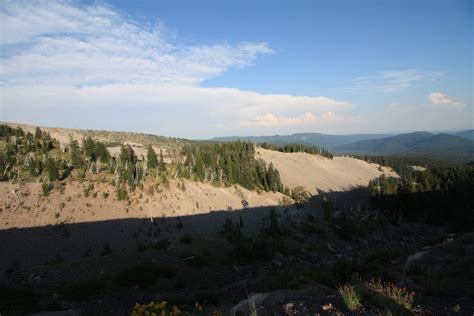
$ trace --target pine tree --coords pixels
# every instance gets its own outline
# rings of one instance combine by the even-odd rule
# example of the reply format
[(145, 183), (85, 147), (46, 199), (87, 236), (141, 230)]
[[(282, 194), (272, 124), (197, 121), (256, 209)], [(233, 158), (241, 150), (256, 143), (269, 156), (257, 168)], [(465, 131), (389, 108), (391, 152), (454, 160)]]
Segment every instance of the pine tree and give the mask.
[(42, 132), (40, 128), (38, 126), (35, 130), (35, 134), (34, 136), (35, 140), (41, 140), (42, 138), (43, 133)]
[(71, 140), (70, 147), (71, 159), (72, 167), (78, 169), (83, 168), (85, 163), (84, 162), (81, 155), (77, 141), (73, 140)]
[(86, 156), (87, 157), (94, 161), (96, 160), (95, 151), (95, 145), (93, 140), (89, 137), (87, 137), (87, 138), (83, 140), (83, 151)]
[(46, 168), (48, 175), (49, 182), (50, 181), (54, 181), (58, 179), (59, 177), (59, 173), (57, 164), (55, 160), (49, 157), (48, 157), (46, 161)]
[(195, 170), (196, 176), (199, 181), (204, 181), (205, 173), (204, 168), (204, 164), (199, 154), (196, 158), (195, 166)]
[(162, 149), (160, 149), (160, 166), (159, 164), (160, 170), (161, 172), (165, 172), (166, 170), (166, 166), (164, 161), (164, 157)]
[(156, 168), (158, 165), (158, 161), (156, 153), (152, 147), (151, 145), (148, 146), (147, 155), (147, 168), (151, 169), (152, 168)]
[(120, 153), (121, 169), (121, 178), (126, 181), (131, 189), (135, 188), (136, 180), (140, 178), (140, 173), (137, 169), (137, 158), (134, 151), (130, 145), (122, 145)]
[(103, 162), (109, 162), (110, 160), (110, 154), (105, 144), (101, 142), (96, 142), (94, 148), (94, 154), (96, 158), (96, 159), (100, 158), (100, 161)]

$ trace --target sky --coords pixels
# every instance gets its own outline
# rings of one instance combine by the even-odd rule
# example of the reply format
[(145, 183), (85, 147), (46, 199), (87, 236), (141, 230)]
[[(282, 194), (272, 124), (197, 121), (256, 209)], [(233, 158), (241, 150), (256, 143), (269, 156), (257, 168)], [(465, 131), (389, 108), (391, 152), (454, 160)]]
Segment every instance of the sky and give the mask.
[(0, 121), (26, 123), (47, 126), (141, 132), (196, 139), (234, 135), (267, 135), (313, 132), (336, 134), (369, 133), (399, 133), (423, 130), (434, 131), (474, 129), (473, 96), (473, 2), (468, 0), (305, 1), (233, 0), (211, 1), (171, 0), (68, 1), (0, 0)]

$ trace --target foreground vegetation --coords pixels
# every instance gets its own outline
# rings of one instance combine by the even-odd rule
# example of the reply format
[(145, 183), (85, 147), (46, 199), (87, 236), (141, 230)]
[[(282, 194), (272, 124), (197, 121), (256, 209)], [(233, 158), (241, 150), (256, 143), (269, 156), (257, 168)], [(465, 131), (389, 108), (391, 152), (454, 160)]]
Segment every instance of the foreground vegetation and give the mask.
[[(413, 220), (435, 224), (444, 224), (449, 223), (454, 224), (461, 230), (471, 230), (474, 225), (473, 201), (471, 196), (474, 191), (474, 168), (471, 164), (463, 165), (457, 164), (453, 165), (446, 162), (439, 162), (408, 159), (400, 157), (380, 158), (371, 157), (367, 160), (384, 164), (396, 169), (401, 178), (387, 177), (382, 174), (379, 178), (369, 181), (368, 188), (371, 199), (371, 204), (374, 209), (380, 209), (386, 212), (395, 219), (402, 217), (407, 220)], [(413, 167), (415, 162), (420, 164), (414, 166), (422, 166), (424, 170)]]

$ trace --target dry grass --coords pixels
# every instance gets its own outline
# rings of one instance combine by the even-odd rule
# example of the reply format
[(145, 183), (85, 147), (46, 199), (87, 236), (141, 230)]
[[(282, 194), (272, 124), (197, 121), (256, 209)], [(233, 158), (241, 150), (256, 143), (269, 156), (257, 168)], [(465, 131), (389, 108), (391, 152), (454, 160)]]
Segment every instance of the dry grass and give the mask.
[(351, 311), (355, 311), (362, 307), (359, 296), (358, 295), (352, 286), (353, 285), (347, 284), (343, 284), (338, 286), (338, 291), (342, 298), (344, 303), (349, 310)]
[(409, 291), (404, 288), (399, 288), (392, 283), (387, 282), (387, 283), (380, 280), (372, 280), (366, 283), (367, 288), (391, 299), (401, 306), (409, 310), (411, 310), (415, 297), (415, 293)]

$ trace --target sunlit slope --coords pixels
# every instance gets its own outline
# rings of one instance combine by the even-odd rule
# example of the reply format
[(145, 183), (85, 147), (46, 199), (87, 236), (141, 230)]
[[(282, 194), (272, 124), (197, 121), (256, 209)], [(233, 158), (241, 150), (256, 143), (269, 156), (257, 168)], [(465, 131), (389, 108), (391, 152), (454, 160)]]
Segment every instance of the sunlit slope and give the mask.
[[(11, 228), (33, 227), (68, 223), (95, 222), (120, 219), (137, 218), (162, 218), (203, 214), (215, 211), (227, 211), (241, 209), (245, 206), (252, 208), (266, 206), (277, 205), (284, 195), (277, 192), (262, 192), (250, 191), (237, 185), (226, 187), (216, 187), (209, 184), (185, 180), (177, 181), (171, 179), (169, 186), (157, 185), (150, 181), (144, 183), (144, 189), (128, 193), (129, 201), (120, 201), (116, 199), (114, 187), (101, 181), (89, 182), (67, 181), (62, 192), (58, 189), (53, 190), (48, 196), (41, 196), (41, 183), (29, 183), (16, 187), (15, 195), (11, 193), (12, 189), (7, 182), (0, 182), (0, 230)], [(86, 197), (84, 191), (90, 183), (94, 183), (94, 187)]]
[(353, 187), (366, 186), (370, 180), (384, 173), (388, 175), (397, 176), (390, 168), (382, 167), (383, 171), (379, 171), (379, 166), (375, 164), (370, 164), (362, 160), (346, 157), (334, 157), (334, 159), (325, 158), (321, 156), (304, 153), (287, 153), (257, 148), (257, 157), (262, 159), (269, 163), (271, 162), (279, 171), (283, 184), (289, 188), (293, 188), (297, 186), (302, 186), (309, 192), (313, 194), (319, 191), (340, 191), (347, 190)]

